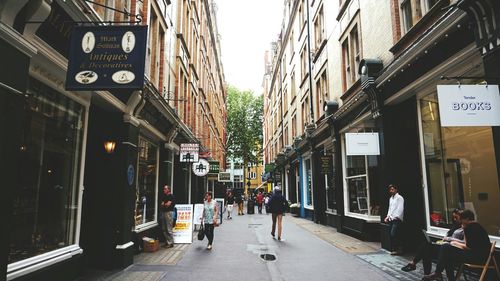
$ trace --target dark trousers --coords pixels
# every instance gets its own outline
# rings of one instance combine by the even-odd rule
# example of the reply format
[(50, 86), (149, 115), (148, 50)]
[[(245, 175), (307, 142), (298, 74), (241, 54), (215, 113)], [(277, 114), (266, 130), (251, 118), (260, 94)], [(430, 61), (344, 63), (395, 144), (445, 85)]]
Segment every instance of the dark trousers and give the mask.
[(394, 250), (399, 250), (400, 246), (401, 248), (400, 239), (400, 232), (402, 221), (397, 219), (389, 222), (390, 232), (390, 237), (391, 249)]
[(440, 274), (445, 268), (448, 280), (455, 280), (454, 273), (454, 269), (456, 265), (463, 263), (483, 263), (487, 259), (473, 256), (470, 251), (460, 249), (449, 244), (450, 243), (446, 243), (441, 245), (439, 253), (438, 258), (437, 264), (435, 272)]
[(262, 205), (264, 204), (260, 203), (257, 203), (258, 209), (258, 213), (261, 214), (262, 212)]
[(206, 236), (208, 240), (210, 245), (212, 245), (214, 236), (214, 225), (212, 224), (206, 224), (205, 222), (204, 227), (204, 231)]
[(431, 273), (432, 265), (432, 258), (435, 253), (437, 253), (439, 245), (432, 244), (426, 241), (426, 242), (422, 243), (420, 247), (417, 250), (417, 252), (413, 260), (413, 264), (417, 264), (421, 259), (423, 263), (424, 273), (426, 275), (427, 275)]

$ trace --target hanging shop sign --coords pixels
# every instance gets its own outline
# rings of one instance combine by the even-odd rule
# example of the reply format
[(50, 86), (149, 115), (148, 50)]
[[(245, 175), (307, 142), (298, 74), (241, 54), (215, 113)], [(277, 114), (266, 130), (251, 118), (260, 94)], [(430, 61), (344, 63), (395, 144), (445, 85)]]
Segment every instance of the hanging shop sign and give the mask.
[(193, 163), (192, 168), (194, 174), (201, 177), (207, 175), (209, 171), (209, 167), (210, 165), (208, 161), (204, 159), (200, 158), (198, 162)]
[(195, 143), (181, 143), (180, 150), (180, 162), (198, 162), (199, 158), (199, 144)]
[(218, 174), (220, 170), (220, 165), (219, 161), (209, 161), (209, 166), (210, 164), (209, 172), (207, 173), (212, 174)]
[(269, 164), (265, 164), (265, 172), (270, 172), (274, 171), (275, 167), (275, 163), (271, 163)]
[(441, 127), (466, 126), (500, 126), (500, 98), (498, 85), (437, 85)]
[(379, 136), (378, 132), (372, 132), (368, 133), (345, 133), (346, 147), (346, 153), (348, 156), (359, 155), (380, 155)]
[(66, 85), (66, 90), (101, 90), (124, 89), (143, 89), (144, 79), (145, 56), (147, 32), (147, 26), (80, 26), (73, 28), (71, 34)]
[(218, 181), (221, 182), (231, 182), (231, 173), (229, 172), (220, 172), (218, 175)]
[(193, 221), (193, 205), (189, 204), (176, 204), (177, 212), (177, 218), (175, 226), (172, 231), (173, 231), (173, 235), (174, 243), (192, 243)]

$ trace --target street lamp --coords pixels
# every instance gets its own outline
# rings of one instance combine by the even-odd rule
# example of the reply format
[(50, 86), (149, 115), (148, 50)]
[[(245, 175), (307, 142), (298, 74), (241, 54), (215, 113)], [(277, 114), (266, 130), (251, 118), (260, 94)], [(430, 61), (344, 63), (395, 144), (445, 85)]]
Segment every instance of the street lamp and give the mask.
[(109, 140), (104, 142), (104, 148), (106, 152), (106, 153), (111, 154), (113, 153), (116, 145), (116, 142)]

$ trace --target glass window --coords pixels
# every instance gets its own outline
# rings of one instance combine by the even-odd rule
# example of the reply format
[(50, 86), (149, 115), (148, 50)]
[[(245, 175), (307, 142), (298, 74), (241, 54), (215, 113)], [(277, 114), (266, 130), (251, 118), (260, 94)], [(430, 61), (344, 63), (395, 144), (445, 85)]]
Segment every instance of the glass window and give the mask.
[(492, 131), (491, 127), (441, 127), (438, 108), (437, 95), (434, 93), (420, 100), (422, 134), (428, 193), (429, 213), (431, 225), (435, 226), (448, 227), (452, 221), (452, 210), (459, 207), (474, 210), (477, 219), (486, 229), (490, 235), (500, 236), (500, 219), (495, 211), (500, 200), (500, 194)]
[(24, 141), (19, 148), (21, 152), (18, 167), (19, 174), (13, 196), (13, 205), (8, 260), (8, 264), (32, 257), (76, 243), (75, 237), (77, 224), (78, 196), (78, 186), (80, 174), (80, 166), (84, 111), (84, 107), (36, 80), (32, 79), (29, 82), (29, 96), (26, 101), (25, 111), (26, 117), (24, 127)]
[(413, 20), (411, 2), (410, 0), (403, 0), (400, 5), (402, 21), (403, 32), (405, 33), (409, 30), (410, 30), (413, 25)]
[(304, 160), (304, 171), (306, 178), (306, 179), (304, 183), (305, 205), (307, 207), (313, 207), (313, 191), (312, 174), (311, 159), (309, 158)]
[(331, 173), (327, 174), (324, 175), (325, 179), (326, 186), (327, 208), (328, 210), (333, 212), (336, 213), (337, 209), (337, 199), (336, 195), (335, 176), (335, 155), (332, 150), (333, 149), (330, 149), (326, 150), (325, 156), (331, 157)]
[[(354, 155), (350, 156), (346, 155), (344, 160), (345, 162), (345, 176), (347, 208), (347, 212), (372, 216), (380, 216), (380, 203), (377, 194), (377, 175), (376, 171), (378, 164), (378, 156), (372, 155)], [(367, 131), (373, 131), (375, 130), (367, 129)], [(344, 139), (344, 149), (345, 147), (345, 137)]]
[(138, 182), (136, 194), (136, 199), (135, 222), (136, 226), (150, 222), (156, 221), (156, 206), (157, 200), (156, 196), (157, 192), (157, 146), (148, 140), (142, 137), (139, 137), (138, 166)]

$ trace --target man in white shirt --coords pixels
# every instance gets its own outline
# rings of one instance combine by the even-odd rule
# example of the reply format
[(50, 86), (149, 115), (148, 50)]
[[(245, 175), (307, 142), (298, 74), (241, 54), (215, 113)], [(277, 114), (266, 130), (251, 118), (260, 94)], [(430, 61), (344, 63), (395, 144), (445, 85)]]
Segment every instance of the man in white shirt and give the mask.
[(389, 207), (387, 215), (383, 222), (389, 223), (390, 231), (391, 255), (396, 255), (402, 253), (401, 247), (399, 239), (399, 231), (402, 221), (403, 223), (404, 209), (404, 199), (398, 192), (398, 187), (392, 184), (388, 185), (390, 196), (389, 203)]

